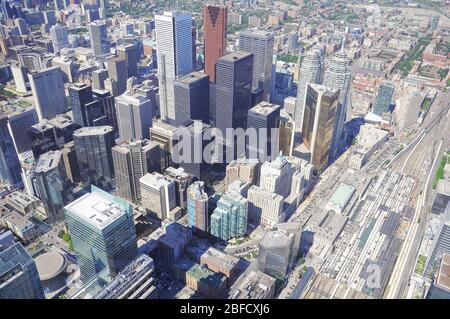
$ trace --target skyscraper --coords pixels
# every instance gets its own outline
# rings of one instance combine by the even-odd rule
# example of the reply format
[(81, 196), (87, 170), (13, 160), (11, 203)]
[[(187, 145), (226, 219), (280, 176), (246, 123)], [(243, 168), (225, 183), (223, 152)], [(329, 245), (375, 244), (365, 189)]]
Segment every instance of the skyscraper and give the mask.
[(289, 235), (279, 230), (271, 230), (265, 234), (259, 245), (258, 270), (277, 278), (283, 278), (285, 277), (291, 260), (293, 235)]
[(42, 202), (46, 212), (52, 221), (62, 220), (64, 217), (64, 206), (72, 199), (71, 188), (65, 170), (62, 156), (62, 152), (58, 150), (59, 151), (50, 151), (40, 156), (37, 163), (32, 180), (33, 189), (35, 194)]
[(112, 152), (117, 188), (117, 192), (119, 196), (133, 202), (137, 202), (141, 199), (140, 180), (141, 177), (150, 172), (159, 171), (160, 169), (160, 155), (159, 146), (157, 143), (146, 140), (138, 140), (134, 141), (128, 141), (114, 147), (113, 146)]
[(310, 162), (314, 167), (317, 172), (321, 172), (328, 163), (330, 150), (336, 118), (336, 112), (339, 96), (339, 91), (317, 84), (308, 84), (307, 88), (303, 118), (302, 133), (302, 138), (304, 143), (309, 150), (311, 154)]
[[(253, 54), (241, 51), (237, 51), (218, 58), (216, 65), (216, 107), (214, 123), (217, 129), (223, 134), (226, 139), (226, 128), (232, 129), (241, 128), (245, 130), (247, 126), (247, 119), (248, 111), (251, 106), (251, 100), (252, 96), (251, 92), (252, 82)], [(223, 146), (234, 141), (224, 141)], [(235, 154), (236, 157), (240, 154)]]
[(385, 83), (380, 84), (375, 104), (373, 107), (373, 113), (380, 116), (384, 113), (389, 111), (389, 107), (393, 98), (394, 88), (393, 84), (389, 82), (385, 82)]
[(286, 156), (278, 155), (275, 160), (269, 162), (265, 162), (261, 167), (260, 178), (260, 187), (267, 190), (287, 198), (290, 192), (291, 180), (293, 171), (291, 165), (287, 160)]
[(44, 292), (40, 281), (38, 272), (34, 260), (20, 243), (17, 243), (0, 252), (0, 299), (45, 299)]
[(115, 144), (114, 137), (113, 128), (109, 126), (100, 126), (98, 127), (86, 127), (79, 129), (73, 133), (73, 137), (78, 161), (81, 170), (87, 170), (89, 174), (96, 182), (100, 179), (104, 179), (109, 183), (114, 175), (114, 171), (112, 157), (112, 148)]
[(70, 100), (71, 101), (73, 116), (75, 122), (78, 127), (95, 126), (103, 125), (107, 124), (106, 121), (104, 112), (103, 105), (100, 101), (94, 100), (92, 91), (91, 86), (84, 84), (79, 83), (72, 85), (68, 88)]
[(253, 225), (257, 226), (260, 225), (267, 227), (272, 227), (276, 224), (284, 221), (283, 212), (283, 208), (284, 200), (283, 196), (277, 194), (270, 191), (264, 189), (258, 186), (254, 185), (248, 191), (248, 196), (249, 206), (248, 210), (249, 218)]
[(259, 30), (246, 30), (239, 33), (239, 49), (242, 51), (253, 53), (254, 57), (253, 62), (252, 91), (259, 89), (263, 90), (263, 100), (269, 101), (269, 96), (271, 92), (273, 50), (274, 48), (274, 36), (271, 32)]
[(227, 16), (227, 8), (224, 6), (220, 6), (208, 4), (205, 4), (203, 8), (204, 34), (204, 46), (205, 66), (204, 68), (205, 72), (209, 77), (209, 81), (213, 83), (216, 81), (215, 66), (217, 59), (224, 55), (226, 51)]
[(190, 185), (187, 192), (187, 207), (188, 223), (189, 225), (205, 232), (209, 232), (209, 225), (208, 202), (208, 196), (204, 190), (204, 182), (198, 181)]
[(15, 146), (18, 154), (31, 150), (31, 141), (28, 134), (24, 134), (28, 129), (30, 127), (38, 123), (38, 119), (36, 111), (34, 107), (28, 108), (21, 108), (14, 112), (8, 114), (8, 127)]
[(192, 72), (184, 76), (177, 78), (174, 82), (175, 108), (175, 119), (176, 125), (185, 125), (191, 120), (201, 120), (204, 124), (209, 124), (210, 107), (209, 94), (209, 84), (208, 75), (198, 72)]
[(114, 96), (118, 96), (126, 91), (127, 73), (127, 68), (126, 59), (122, 57), (112, 57), (107, 60), (108, 78), (113, 82), (113, 86), (111, 92)]
[(157, 44), (157, 53), (158, 73), (161, 117), (161, 119), (172, 125), (176, 125), (176, 116), (174, 98), (174, 89), (173, 82), (175, 78), (189, 73), (193, 71), (192, 44), (192, 19), (191, 15), (173, 11), (171, 12), (166, 12), (162, 15), (155, 15), (155, 24)]
[(161, 174), (157, 173), (148, 173), (140, 178), (141, 188), (142, 204), (144, 208), (158, 216), (162, 220), (164, 220), (170, 216), (170, 212), (176, 207), (176, 188), (175, 182)]
[(153, 106), (150, 100), (140, 95), (127, 92), (115, 98), (119, 132), (121, 141), (132, 139), (140, 139), (149, 138), (149, 130), (152, 125)]
[(343, 52), (339, 52), (332, 58), (328, 69), (325, 74), (324, 82), (324, 86), (339, 90), (339, 103), (336, 112), (336, 119), (332, 142), (330, 152), (330, 158), (335, 159), (339, 154), (344, 145), (345, 138), (344, 125), (346, 117), (349, 97), (349, 92), (351, 80), (351, 70), (349, 66), (349, 60)]
[(128, 43), (129, 44), (125, 44), (117, 46), (117, 53), (119, 58), (124, 58), (126, 62), (127, 70), (127, 77), (129, 77), (136, 76), (138, 71), (138, 66), (137, 55), (136, 50), (137, 52), (137, 48), (136, 44), (132, 44)]
[(33, 98), (39, 120), (50, 119), (56, 116), (67, 111), (66, 100), (61, 70), (59, 67), (51, 67), (40, 71), (34, 71), (28, 75), (31, 88), (33, 94)]
[(278, 135), (277, 130), (279, 126), (280, 109), (280, 105), (272, 104), (264, 101), (251, 108), (248, 112), (248, 128), (254, 128), (256, 131), (256, 136), (250, 135), (249, 137), (247, 149), (248, 149), (248, 157), (257, 156), (262, 161), (270, 160), (278, 154), (277, 147), (278, 149)]
[(110, 52), (110, 48), (107, 33), (107, 29), (105, 21), (96, 20), (98, 21), (91, 22), (88, 26), (89, 28), (90, 39), (91, 43), (91, 47), (93, 51), (95, 57), (101, 57), (105, 55)]
[(65, 214), (69, 232), (80, 269), (82, 282), (86, 284), (97, 279), (108, 282), (114, 277), (129, 263), (138, 255), (136, 233), (133, 217), (133, 210), (130, 204), (92, 185), (91, 192), (68, 204), (65, 208)]
[(298, 85), (297, 96), (294, 113), (295, 129), (300, 132), (302, 131), (303, 117), (304, 110), (305, 104), (305, 99), (307, 88), (307, 83), (322, 83), (324, 74), (324, 52), (322, 48), (314, 48), (306, 52), (302, 61), (300, 69), (300, 73)]
[(103, 108), (103, 113), (105, 116), (107, 121), (107, 125), (112, 126), (116, 131), (118, 128), (117, 117), (115, 105), (115, 100), (113, 95), (108, 91), (101, 89), (94, 89), (92, 90), (93, 98), (96, 100), (100, 101), (101, 104)]
[(59, 24), (56, 24), (50, 28), (50, 36), (53, 44), (54, 52), (56, 53), (60, 52), (61, 49), (65, 48), (69, 48), (70, 46), (68, 38), (68, 31), (67, 27)]
[(17, 185), (22, 183), (21, 172), (21, 168), (17, 153), (14, 144), (14, 142), (10, 134), (8, 127), (8, 117), (4, 114), (0, 114), (0, 180), (7, 182), (12, 185)]
[(238, 193), (234, 192), (226, 192), (219, 200), (216, 208), (210, 218), (211, 222), (210, 227), (210, 234), (226, 241), (238, 237), (245, 236), (247, 229), (248, 201)]
[(108, 70), (106, 69), (97, 69), (99, 70), (94, 70), (92, 73), (92, 85), (93, 89), (105, 89), (105, 81), (108, 76)]

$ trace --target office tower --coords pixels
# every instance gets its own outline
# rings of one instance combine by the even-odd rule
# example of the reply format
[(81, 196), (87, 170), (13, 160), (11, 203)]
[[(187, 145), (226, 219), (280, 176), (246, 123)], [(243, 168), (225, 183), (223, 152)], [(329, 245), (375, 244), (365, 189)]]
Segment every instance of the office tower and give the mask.
[(259, 183), (259, 177), (260, 163), (258, 159), (246, 159), (240, 158), (229, 163), (226, 168), (225, 187), (228, 188), (231, 183), (237, 179), (238, 179), (244, 182), (250, 183), (255, 185)]
[(61, 49), (66, 48), (70, 48), (70, 46), (68, 38), (68, 31), (67, 27), (59, 24), (56, 24), (50, 28), (50, 36), (53, 44), (54, 52), (56, 53), (60, 52)]
[(127, 77), (137, 76), (138, 70), (137, 49), (137, 48), (136, 44), (125, 44), (117, 46), (117, 54), (119, 58), (121, 58), (125, 59), (127, 68)]
[(280, 112), (279, 129), (279, 133), (278, 150), (285, 156), (291, 156), (293, 151), (295, 132), (295, 123), (290, 115), (286, 111), (285, 109), (281, 109)]
[(86, 9), (86, 14), (87, 22), (93, 22), (100, 19), (99, 9), (88, 9), (87, 11)]
[(187, 191), (189, 186), (193, 180), (193, 176), (187, 173), (182, 167), (176, 168), (170, 166), (164, 170), (164, 175), (170, 180), (175, 182), (176, 196), (176, 205), (183, 210), (187, 210)]
[(407, 91), (401, 97), (396, 100), (395, 112), (399, 130), (411, 129), (413, 124), (417, 122), (418, 117), (420, 113), (420, 108), (423, 102), (423, 97), (419, 91)]
[(214, 143), (211, 137), (211, 128), (210, 126), (199, 121), (196, 121), (180, 131), (179, 141), (172, 157), (172, 161), (180, 166), (188, 173), (198, 178), (203, 177), (210, 167), (212, 159), (206, 157), (208, 156), (213, 157), (209, 154), (204, 154), (204, 151), (208, 144)]
[(122, 36), (133, 35), (134, 33), (134, 24), (130, 22), (124, 22), (120, 24), (120, 28), (121, 30)]
[(213, 83), (216, 81), (215, 69), (215, 65), (218, 59), (226, 53), (226, 44), (227, 22), (227, 8), (224, 6), (210, 5), (212, 4), (205, 4), (203, 8), (204, 36), (204, 68), (205, 72), (209, 77), (209, 81)]
[(15, 147), (18, 154), (31, 150), (31, 141), (28, 135), (23, 132), (27, 132), (28, 128), (38, 123), (38, 119), (36, 111), (33, 107), (29, 108), (22, 108), (14, 112), (7, 113), (8, 119), (8, 128), (11, 136), (14, 142)]
[(223, 240), (227, 241), (233, 238), (244, 236), (246, 234), (247, 228), (248, 201), (238, 193), (228, 192), (223, 195), (218, 202), (216, 208), (210, 218), (210, 233), (215, 236)]
[(330, 152), (330, 158), (334, 160), (339, 156), (340, 152), (345, 145), (344, 144), (345, 138), (344, 125), (346, 117), (349, 97), (349, 92), (351, 80), (351, 70), (349, 66), (350, 61), (343, 52), (338, 52), (331, 60), (328, 68), (325, 74), (323, 85), (339, 91), (339, 103), (336, 112), (336, 119), (332, 142)]
[(209, 84), (208, 75), (198, 72), (192, 72), (188, 74), (180, 77), (174, 80), (174, 92), (175, 114), (175, 126), (184, 125), (192, 120), (199, 120), (206, 124), (209, 124), (210, 107), (209, 98)]
[(159, 146), (157, 143), (146, 140), (137, 140), (133, 141), (127, 141), (112, 148), (113, 161), (117, 187), (117, 194), (123, 198), (133, 202), (137, 202), (141, 199), (140, 180), (141, 177), (150, 172), (160, 171), (160, 157)]
[(118, 123), (119, 133), (121, 141), (132, 139), (142, 139), (149, 138), (149, 130), (152, 125), (153, 110), (153, 106), (150, 100), (140, 95), (126, 92), (115, 99), (117, 117)]
[(375, 103), (373, 107), (373, 113), (380, 116), (384, 113), (389, 111), (389, 109), (392, 99), (394, 91), (394, 87), (392, 83), (388, 82), (387, 82), (380, 84), (378, 91), (377, 97)]
[(280, 106), (266, 102), (262, 102), (248, 110), (248, 117), (247, 121), (249, 130), (251, 128), (256, 129), (256, 135), (249, 134), (247, 150), (248, 148), (248, 157), (252, 158), (256, 157), (263, 161), (269, 160), (275, 157), (278, 152), (278, 132), (280, 112)]
[(20, 243), (17, 243), (0, 252), (0, 299), (45, 299), (44, 292), (40, 281), (38, 272), (34, 260)]
[(49, 27), (54, 25), (56, 24), (56, 20), (55, 11), (53, 10), (45, 10), (47, 11), (43, 11), (44, 20), (45, 24), (49, 26)]
[(260, 177), (260, 187), (267, 190), (280, 195), (285, 198), (289, 196), (291, 185), (291, 179), (293, 171), (291, 165), (287, 160), (286, 156), (278, 155), (276, 159), (270, 162), (266, 162), (261, 166)]
[[(216, 107), (214, 123), (216, 127), (224, 136), (224, 145), (235, 142), (226, 139), (226, 128), (231, 129), (242, 128), (245, 130), (247, 126), (247, 113), (251, 106), (251, 89), (253, 61), (253, 54), (240, 51), (236, 51), (219, 58), (216, 64), (216, 82), (215, 86), (216, 94)], [(242, 154), (235, 154), (236, 157)]]
[(75, 183), (81, 180), (80, 172), (77, 159), (75, 145), (73, 141), (70, 142), (65, 144), (63, 148), (61, 149), (66, 175), (70, 182)]
[(108, 182), (110, 182), (114, 175), (114, 171), (112, 157), (112, 148), (115, 144), (113, 127), (109, 126), (101, 126), (97, 127), (86, 127), (78, 129), (73, 133), (73, 137), (78, 161), (81, 171), (88, 170), (89, 176), (93, 176), (96, 182), (100, 179), (104, 178)]
[(32, 182), (34, 193), (42, 202), (46, 212), (52, 221), (62, 220), (64, 217), (64, 207), (72, 198), (70, 183), (68, 181), (65, 170), (61, 151), (50, 151), (39, 156), (32, 180)]
[(140, 178), (140, 184), (142, 200), (142, 204), (145, 209), (152, 213), (154, 213), (162, 220), (164, 220), (170, 216), (170, 212), (176, 207), (176, 196), (175, 183), (160, 173), (148, 173)]
[(153, 125), (150, 129), (150, 140), (151, 140), (160, 144), (161, 152), (161, 164), (162, 170), (172, 165), (172, 156), (174, 147), (178, 142), (178, 137), (177, 128), (169, 124), (165, 123), (160, 120), (156, 120), (152, 125)]
[(92, 85), (93, 89), (105, 89), (105, 81), (108, 76), (108, 70), (106, 69), (99, 69), (92, 72)]
[(335, 124), (336, 116), (336, 112), (339, 96), (339, 91), (316, 84), (307, 84), (307, 90), (303, 117), (302, 134), (302, 138), (305, 145), (311, 153), (311, 157), (310, 162), (316, 171), (321, 172), (327, 164), (329, 160), (329, 155)]
[(276, 229), (283, 234), (291, 239), (291, 248), (290, 261), (290, 265), (294, 266), (299, 256), (300, 250), (300, 243), (302, 232), (302, 224), (298, 222), (292, 221), (293, 222), (280, 223), (274, 226)]
[(8, 183), (13, 186), (17, 186), (22, 183), (21, 172), (21, 168), (19, 160), (14, 143), (9, 131), (8, 126), (8, 119), (7, 115), (0, 113), (0, 180)]
[(276, 224), (284, 221), (283, 211), (284, 197), (264, 189), (258, 186), (254, 185), (248, 191), (247, 200), (248, 198), (249, 205), (248, 209), (249, 219), (255, 226), (261, 225), (265, 227), (271, 228)]
[(26, 92), (29, 90), (28, 83), (28, 77), (26, 77), (26, 72), (24, 68), (18, 64), (14, 63), (11, 63), (10, 67), (16, 89), (19, 92)]
[(19, 28), (19, 34), (22, 35), (26, 35), (28, 32), (27, 28), (27, 24), (25, 20), (20, 18), (16, 18), (14, 21), (14, 25)]
[(71, 237), (80, 270), (82, 283), (86, 284), (99, 278), (108, 282), (113, 278), (138, 255), (136, 233), (133, 217), (133, 210), (132, 205), (92, 185), (91, 192), (82, 196), (65, 207), (65, 214), (68, 230)]
[(286, 233), (279, 230), (271, 230), (265, 234), (259, 245), (258, 270), (263, 272), (276, 278), (285, 278), (291, 259), (293, 236), (286, 235)]
[(142, 254), (134, 260), (129, 263), (111, 282), (101, 289), (98, 293), (93, 296), (93, 299), (156, 299), (158, 294), (156, 286), (155, 271), (155, 267), (153, 259), (146, 255)]
[(248, 192), (248, 191), (252, 185), (249, 183), (237, 179), (230, 184), (227, 189), (228, 192), (232, 192), (237, 193), (246, 198), (247, 198)]
[(157, 43), (157, 53), (158, 73), (161, 117), (161, 119), (172, 125), (176, 125), (173, 81), (178, 76), (182, 76), (193, 71), (192, 59), (192, 18), (190, 14), (185, 14), (175, 11), (170, 12), (166, 12), (162, 15), (155, 15), (155, 24)]
[(263, 92), (262, 97), (264, 101), (269, 101), (269, 97), (271, 92), (272, 65), (274, 44), (274, 35), (270, 32), (259, 30), (247, 30), (239, 33), (239, 50), (247, 52), (253, 53), (253, 66), (252, 87), (252, 91), (255, 91), (260, 88)]
[(303, 117), (307, 87), (308, 83), (322, 83), (324, 74), (324, 52), (322, 49), (314, 48), (305, 53), (300, 69), (300, 73), (297, 92), (297, 96), (294, 113), (295, 128), (297, 132), (302, 132)]
[(108, 125), (112, 127), (116, 130), (118, 129), (117, 117), (114, 96), (108, 91), (101, 89), (93, 89), (92, 92), (94, 100), (100, 101), (101, 104), (103, 109), (103, 114), (105, 115), (107, 124)]
[(107, 33), (107, 29), (106, 25), (104, 21), (94, 21), (88, 25), (92, 50), (95, 57), (101, 57), (109, 53), (110, 51), (109, 43)]
[(78, 127), (94, 126), (98, 126), (97, 123), (100, 117), (104, 117), (103, 107), (102, 103), (98, 101), (93, 99), (93, 96), (91, 86), (80, 83), (72, 85), (68, 88), (70, 101), (72, 106), (73, 117), (75, 122)]
[(127, 67), (125, 58), (113, 57), (107, 60), (108, 77), (114, 83), (116, 87), (113, 86), (111, 93), (115, 96), (122, 94), (126, 91), (127, 73)]
[(208, 200), (208, 196), (204, 189), (204, 182), (197, 181), (189, 186), (187, 193), (187, 206), (188, 224), (193, 227), (202, 231), (207, 232), (209, 231), (209, 223)]
[(50, 119), (57, 115), (67, 111), (66, 100), (61, 70), (59, 67), (52, 67), (39, 71), (34, 71), (28, 75), (31, 88), (33, 95), (34, 105), (35, 105), (39, 120)]

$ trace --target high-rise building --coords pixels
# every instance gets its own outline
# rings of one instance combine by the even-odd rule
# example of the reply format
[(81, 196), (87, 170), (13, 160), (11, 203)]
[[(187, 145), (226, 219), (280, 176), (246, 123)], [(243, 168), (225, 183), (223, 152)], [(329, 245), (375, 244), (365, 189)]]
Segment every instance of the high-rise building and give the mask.
[(244, 182), (253, 184), (255, 185), (259, 183), (259, 177), (260, 163), (258, 159), (247, 159), (241, 158), (231, 162), (227, 165), (226, 170), (225, 187), (227, 188), (234, 181), (238, 179)]
[(300, 74), (298, 83), (297, 96), (294, 113), (295, 128), (297, 132), (302, 132), (303, 116), (305, 105), (305, 100), (307, 88), (308, 83), (322, 83), (324, 74), (324, 50), (322, 49), (313, 48), (306, 52), (303, 58), (300, 69)]
[(106, 69), (97, 69), (99, 70), (94, 70), (92, 73), (92, 85), (93, 89), (105, 89), (105, 81), (108, 76), (108, 70)]
[(335, 125), (336, 116), (336, 112), (339, 96), (339, 91), (317, 84), (308, 84), (306, 94), (302, 128), (302, 138), (305, 145), (311, 154), (310, 162), (316, 171), (321, 172), (328, 163), (331, 144)]
[(254, 185), (248, 191), (247, 200), (248, 198), (249, 205), (248, 209), (249, 219), (255, 226), (261, 225), (265, 227), (271, 228), (276, 224), (284, 221), (283, 211), (284, 197), (264, 189), (258, 186)]
[(79, 165), (82, 171), (87, 170), (90, 176), (93, 176), (96, 181), (103, 178), (108, 182), (110, 182), (114, 175), (114, 170), (112, 156), (112, 147), (115, 145), (113, 128), (109, 126), (100, 126), (98, 127), (86, 127), (76, 130), (73, 134), (73, 138), (75, 145), (76, 152)]
[(31, 88), (33, 95), (34, 104), (40, 121), (53, 118), (57, 115), (67, 111), (66, 100), (61, 70), (59, 67), (51, 67), (40, 71), (34, 71), (28, 75)]
[(161, 164), (162, 170), (172, 165), (172, 156), (174, 147), (178, 142), (178, 138), (179, 134), (177, 133), (178, 129), (171, 125), (158, 120), (153, 123), (153, 125), (150, 129), (150, 140), (151, 140), (160, 144), (161, 152)]
[(92, 92), (94, 100), (99, 100), (103, 108), (103, 113), (106, 118), (107, 124), (108, 125), (112, 127), (116, 130), (118, 129), (117, 117), (114, 97), (109, 91), (101, 89), (93, 89)]
[(138, 68), (137, 53), (136, 54), (137, 49), (137, 45), (128, 43), (129, 44), (125, 44), (117, 46), (117, 53), (119, 58), (124, 58), (126, 62), (127, 70), (127, 77), (129, 77), (136, 76), (138, 72)]
[(291, 180), (293, 171), (291, 165), (287, 160), (285, 156), (280, 155), (274, 160), (269, 162), (265, 162), (261, 167), (260, 176), (260, 187), (269, 191), (277, 194), (282, 196), (286, 198), (290, 194)]
[(28, 135), (23, 132), (27, 132), (28, 128), (38, 123), (38, 119), (37, 114), (35, 108), (31, 107), (29, 108), (22, 108), (10, 113), (7, 113), (8, 119), (8, 126), (10, 134), (13, 140), (18, 154), (31, 150), (31, 141)]
[(64, 206), (72, 199), (71, 188), (66, 174), (61, 151), (50, 151), (39, 156), (32, 180), (33, 189), (35, 194), (42, 202), (48, 217), (53, 221), (62, 220), (64, 217)]
[(204, 182), (198, 181), (190, 185), (187, 192), (187, 206), (188, 224), (193, 227), (202, 231), (207, 232), (209, 231), (209, 224), (208, 201), (208, 196), (204, 189)]
[[(247, 115), (251, 105), (252, 95), (251, 88), (252, 84), (253, 54), (241, 51), (237, 51), (218, 58), (216, 65), (216, 80), (215, 89), (216, 93), (215, 118), (213, 121), (216, 127), (222, 134), (224, 139), (223, 142), (217, 141), (223, 145), (231, 144), (235, 141), (226, 140), (226, 129), (234, 129), (241, 128), (245, 130), (247, 126)], [(235, 154), (235, 158), (243, 154)]]
[(380, 84), (378, 91), (377, 97), (375, 103), (373, 107), (373, 113), (380, 116), (384, 113), (389, 111), (389, 109), (393, 96), (394, 92), (394, 88), (393, 84), (389, 82), (385, 82), (385, 83)]
[(214, 236), (227, 241), (233, 238), (244, 236), (247, 231), (248, 200), (243, 197), (238, 193), (232, 192), (226, 192), (217, 203), (217, 206), (210, 218), (210, 233)]
[(28, 33), (27, 24), (25, 20), (21, 18), (17, 18), (15, 19), (14, 20), (14, 25), (18, 28), (20, 36), (21, 35), (26, 35)]
[[(112, 57), (107, 60), (108, 76), (113, 85), (112, 90), (108, 90), (115, 96), (123, 94), (126, 90), (127, 74), (127, 68), (126, 59), (122, 57), (123, 58), (117, 57)], [(105, 88), (106, 90), (106, 85)]]
[(214, 83), (216, 79), (215, 70), (215, 65), (218, 59), (226, 53), (226, 44), (227, 22), (227, 8), (224, 6), (220, 6), (208, 4), (205, 4), (203, 8), (204, 34), (204, 51), (205, 61), (204, 59), (205, 66), (204, 68), (205, 72), (209, 77), (210, 82)]
[(291, 259), (293, 236), (287, 236), (284, 232), (277, 230), (271, 230), (266, 233), (259, 244), (258, 270), (263, 272), (276, 278), (285, 278)]
[(284, 108), (280, 110), (279, 129), (279, 133), (278, 150), (285, 156), (291, 156), (293, 151), (295, 134), (295, 123), (290, 115), (286, 111)]
[(153, 110), (153, 106), (150, 100), (140, 95), (127, 92), (115, 98), (119, 132), (121, 141), (125, 141), (131, 139), (149, 139), (149, 130), (152, 125)]
[(209, 124), (210, 107), (209, 98), (209, 84), (208, 75), (200, 72), (192, 72), (184, 76), (177, 78), (174, 82), (175, 112), (175, 125), (185, 125), (191, 120), (199, 120), (206, 124)]
[(278, 134), (280, 111), (280, 106), (263, 101), (251, 108), (248, 112), (248, 117), (247, 122), (248, 128), (252, 128), (256, 130), (256, 135), (250, 134), (248, 139), (247, 150), (249, 158), (255, 158), (256, 157), (263, 161), (269, 160), (275, 157), (278, 153)]
[(110, 48), (107, 33), (107, 29), (105, 21), (96, 20), (98, 21), (91, 22), (89, 25), (88, 24), (92, 51), (95, 57), (102, 57), (110, 52)]
[(14, 143), (9, 131), (8, 126), (8, 117), (4, 114), (0, 114), (0, 180), (8, 183), (13, 186), (22, 183), (21, 172), (21, 168), (19, 160)]
[(336, 119), (332, 142), (330, 152), (330, 159), (336, 159), (340, 152), (344, 146), (345, 136), (344, 125), (346, 117), (349, 98), (349, 92), (351, 80), (351, 70), (349, 66), (350, 61), (343, 52), (338, 52), (331, 60), (328, 68), (325, 73), (323, 85), (339, 91), (339, 103), (336, 112)]
[(81, 180), (80, 172), (76, 155), (76, 151), (74, 142), (72, 141), (70, 142), (65, 144), (63, 148), (61, 150), (66, 174), (68, 179), (73, 183), (75, 183)]
[(137, 202), (141, 199), (140, 182), (141, 177), (150, 172), (159, 171), (160, 169), (160, 157), (159, 146), (157, 143), (147, 140), (137, 140), (135, 141), (128, 141), (113, 147), (112, 152), (117, 188), (117, 194), (121, 197), (133, 202)]
[(192, 44), (192, 19), (191, 15), (173, 11), (171, 12), (166, 12), (162, 15), (155, 15), (155, 24), (157, 44), (157, 54), (158, 72), (159, 88), (161, 119), (172, 125), (177, 125), (174, 98), (174, 87), (173, 82), (176, 77), (185, 75), (193, 71)]
[(164, 220), (170, 216), (170, 212), (176, 207), (176, 188), (175, 182), (161, 174), (155, 172), (151, 174), (149, 172), (140, 178), (140, 183), (142, 202), (143, 207), (149, 211), (157, 215), (162, 220)]
[(94, 126), (105, 125), (105, 118), (103, 106), (100, 101), (94, 100), (91, 87), (86, 84), (79, 83), (69, 86), (68, 90), (71, 104), (72, 108), (73, 117), (75, 122), (78, 127)]
[(164, 170), (164, 175), (171, 180), (175, 182), (176, 196), (176, 205), (183, 210), (187, 210), (187, 191), (189, 186), (193, 180), (193, 175), (189, 174), (181, 167), (175, 168), (171, 166)]
[(59, 24), (56, 24), (50, 28), (50, 36), (53, 44), (54, 52), (56, 53), (60, 52), (61, 49), (66, 48), (70, 48), (70, 44), (68, 38), (68, 31), (67, 27)]
[(34, 260), (20, 243), (17, 243), (0, 252), (0, 299), (45, 299), (44, 292), (40, 281), (38, 272)]
[(71, 237), (80, 270), (82, 283), (86, 284), (97, 279), (108, 282), (113, 278), (133, 260), (138, 255), (136, 233), (133, 217), (133, 210), (132, 205), (92, 185), (91, 192), (68, 204), (65, 208), (65, 215), (69, 233)]
[(252, 53), (254, 54), (253, 63), (252, 91), (259, 89), (263, 91), (262, 95), (263, 101), (269, 101), (270, 98), (272, 78), (272, 65), (274, 45), (274, 36), (271, 32), (259, 30), (247, 30), (239, 33), (239, 50)]

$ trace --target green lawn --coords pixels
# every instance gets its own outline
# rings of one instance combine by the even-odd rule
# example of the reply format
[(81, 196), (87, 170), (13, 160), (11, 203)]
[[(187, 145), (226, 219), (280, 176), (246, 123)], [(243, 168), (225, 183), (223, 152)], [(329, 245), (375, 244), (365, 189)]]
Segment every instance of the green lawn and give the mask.
[(414, 272), (420, 275), (423, 273), (425, 266), (426, 261), (426, 257), (422, 255), (419, 255), (418, 258)]
[(298, 56), (296, 55), (285, 54), (278, 57), (278, 60), (289, 63), (297, 63), (298, 61)]
[(447, 162), (450, 158), (450, 155), (444, 155), (442, 158), (437, 171), (435, 177), (433, 181), (433, 186), (432, 184), (433, 189), (435, 189), (439, 181), (439, 180), (444, 178), (444, 168)]

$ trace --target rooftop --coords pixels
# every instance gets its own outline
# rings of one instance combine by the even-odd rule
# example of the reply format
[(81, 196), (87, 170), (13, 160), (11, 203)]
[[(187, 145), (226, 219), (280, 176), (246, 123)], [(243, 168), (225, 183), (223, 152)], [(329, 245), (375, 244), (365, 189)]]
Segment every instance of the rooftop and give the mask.
[(45, 280), (51, 279), (55, 277), (65, 270), (67, 263), (66, 259), (64, 255), (56, 251), (52, 251), (40, 255), (35, 258), (36, 267), (39, 275), (40, 280), (44, 281)]
[(234, 62), (234, 61), (246, 58), (250, 56), (253, 56), (253, 53), (250, 53), (242, 51), (234, 51), (234, 52), (226, 54), (218, 59), (218, 62), (222, 61), (225, 62)]
[(171, 183), (173, 182), (167, 179), (167, 177), (159, 173), (154, 172), (156, 173), (148, 173), (143, 176), (140, 178), (140, 182), (144, 184), (153, 188), (158, 189), (162, 187), (167, 186)]
[(333, 194), (327, 205), (330, 209), (335, 209), (336, 213), (340, 213), (346, 206), (352, 197), (355, 191), (355, 187), (352, 186), (347, 184), (341, 184), (338, 188)]
[(113, 128), (110, 126), (99, 126), (97, 127), (84, 127), (79, 129), (74, 132), (74, 135), (79, 136), (77, 137), (96, 135), (100, 135), (108, 133), (113, 132)]
[(186, 84), (191, 84), (201, 80), (208, 77), (208, 75), (201, 72), (197, 72), (195, 71), (180, 77), (176, 79), (176, 82), (178, 82)]
[(269, 103), (264, 101), (262, 102), (261, 102), (250, 109), (249, 112), (256, 113), (254, 114), (268, 115), (280, 108), (280, 106), (275, 104)]
[(56, 151), (50, 151), (39, 156), (35, 170), (36, 173), (47, 172), (48, 172), (58, 167), (61, 159), (62, 153), (62, 152), (58, 150)]

